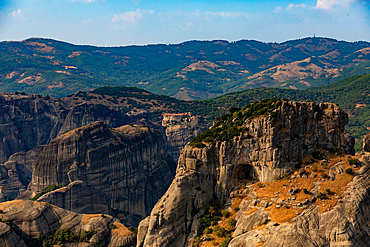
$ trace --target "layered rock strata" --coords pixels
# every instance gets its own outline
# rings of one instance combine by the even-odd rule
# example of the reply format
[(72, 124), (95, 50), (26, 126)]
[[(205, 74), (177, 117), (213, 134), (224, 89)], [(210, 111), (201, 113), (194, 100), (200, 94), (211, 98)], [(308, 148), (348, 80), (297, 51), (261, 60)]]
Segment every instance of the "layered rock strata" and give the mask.
[[(159, 130), (149, 127), (127, 125), (112, 129), (102, 122), (96, 122), (87, 126), (70, 131), (57, 137), (46, 146), (38, 158), (29, 188), (33, 192), (33, 196), (47, 186), (54, 184), (59, 186), (63, 183), (69, 186), (62, 190), (51, 194), (39, 199), (78, 212), (87, 209), (102, 210), (107, 203), (111, 208), (121, 211), (145, 216), (149, 214), (153, 206), (164, 193), (172, 181), (175, 170), (175, 164), (166, 152), (165, 141)], [(80, 194), (82, 186), (90, 189)], [(75, 181), (82, 181), (82, 184)], [(78, 201), (73, 201), (77, 197)]]
[(227, 198), (232, 189), (242, 184), (247, 184), (256, 181), (273, 181), (284, 174), (292, 171), (302, 158), (320, 148), (324, 149), (341, 148), (348, 153), (353, 153), (353, 139), (344, 132), (344, 127), (348, 122), (348, 115), (336, 105), (327, 103), (323, 104), (292, 102), (283, 102), (281, 106), (274, 110), (274, 115), (255, 118), (250, 121), (246, 121), (244, 125), (245, 131), (228, 142), (222, 142), (206, 143), (206, 148), (192, 148), (189, 144), (185, 147), (180, 156), (175, 178), (168, 190), (155, 206), (149, 217), (140, 223), (137, 246), (191, 246), (195, 237), (200, 234), (201, 228), (200, 220), (211, 200), (216, 198), (222, 201)]
[(95, 215), (79, 214), (60, 208), (43, 203), (26, 200), (15, 200), (13, 201), (0, 203), (0, 209), (3, 211), (0, 215), (1, 219), (9, 223), (5, 224), (0, 221), (0, 242), (6, 244), (0, 246), (28, 246), (24, 243), (32, 240), (33, 237), (48, 236), (53, 236), (58, 229), (62, 229), (69, 230), (75, 234), (81, 235), (84, 230), (88, 231), (95, 230), (96, 232), (88, 242), (88, 244), (84, 243), (68, 243), (64, 246), (96, 246), (119, 247), (131, 247), (135, 246), (136, 238), (129, 230), (116, 219), (108, 215)]
[(189, 113), (180, 113), (178, 114), (163, 114), (162, 125), (165, 129), (165, 133), (168, 144), (168, 152), (175, 162), (177, 162), (181, 151), (189, 141), (207, 128), (204, 122), (202, 117), (197, 116), (193, 116)]
[(33, 170), (37, 159), (44, 146), (38, 146), (32, 149), (27, 152), (19, 152), (12, 155), (6, 163), (0, 165), (0, 187), (1, 185), (0, 194), (0, 202), (10, 200), (15, 198), (25, 191), (26, 191), (28, 185), (31, 180)]
[(25, 152), (37, 146), (47, 144), (58, 135), (70, 130), (89, 124), (96, 121), (104, 121), (111, 127), (118, 127), (132, 122), (132, 117), (123, 114), (119, 111), (100, 104), (91, 104), (83, 103), (73, 106), (68, 106), (61, 100), (57, 100), (42, 96), (24, 95), (4, 94), (0, 93), (0, 164), (6, 162), (11, 155), (21, 151)]

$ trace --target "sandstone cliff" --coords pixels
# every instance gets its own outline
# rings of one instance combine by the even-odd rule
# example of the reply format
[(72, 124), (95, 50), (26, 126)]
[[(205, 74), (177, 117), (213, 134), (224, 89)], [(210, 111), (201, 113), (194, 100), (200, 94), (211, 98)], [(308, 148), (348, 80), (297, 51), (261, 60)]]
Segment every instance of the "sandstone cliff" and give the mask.
[(118, 127), (133, 121), (133, 119), (123, 114), (119, 111), (100, 104), (90, 104), (84, 103), (73, 106), (66, 105), (63, 101), (40, 96), (17, 95), (11, 94), (0, 94), (0, 164), (6, 162), (11, 155), (17, 152), (21, 151), (25, 152), (39, 145), (43, 145), (48, 143), (59, 134), (91, 123), (97, 121), (104, 121), (111, 127)]
[(165, 129), (165, 133), (168, 144), (168, 152), (175, 162), (177, 162), (181, 151), (189, 141), (207, 128), (204, 122), (202, 117), (191, 116), (191, 113), (182, 113), (178, 114), (163, 114), (162, 125)]
[(5, 163), (12, 154), (21, 151), (27, 151), (39, 145), (42, 145), (47, 143), (56, 136), (63, 123), (67, 110), (65, 106), (58, 101), (50, 101), (31, 96), (0, 94), (0, 163)]
[[(112, 208), (122, 212), (127, 212), (144, 216), (149, 214), (153, 206), (164, 193), (172, 181), (175, 170), (175, 164), (167, 154), (163, 137), (159, 130), (149, 127), (128, 125), (113, 129), (101, 122), (96, 122), (89, 125), (68, 132), (59, 136), (50, 142), (39, 155), (29, 188), (33, 192), (33, 196), (47, 186), (54, 184), (59, 186), (63, 183), (68, 186), (39, 199), (41, 200), (77, 212), (107, 212), (107, 204)], [(82, 181), (82, 183), (75, 182)]]
[(3, 164), (0, 164), (0, 186), (2, 187), (0, 191), (0, 202), (14, 199), (26, 190), (28, 185), (31, 180), (33, 170), (37, 159), (44, 146), (38, 146), (32, 149), (27, 152), (19, 152), (14, 154), (10, 156), (9, 160)]
[[(279, 106), (266, 116), (246, 119), (242, 124), (240, 134), (228, 141), (209, 141), (202, 144), (203, 148), (194, 148), (189, 145), (185, 147), (180, 156), (175, 178), (168, 190), (155, 206), (149, 217), (140, 223), (138, 238), (138, 246), (192, 246), (195, 237), (199, 235), (202, 230), (200, 221), (211, 201), (218, 198), (221, 202), (228, 198), (230, 192), (238, 186), (251, 184), (257, 181), (273, 181), (284, 174), (291, 173), (303, 158), (318, 149), (343, 149), (348, 153), (353, 153), (353, 138), (344, 133), (344, 127), (348, 122), (347, 114), (334, 104), (323, 104), (292, 102), (283, 101)], [(231, 122), (223, 122), (224, 126), (238, 122), (238, 118), (244, 114), (243, 110), (232, 114)]]
[(90, 231), (94, 229), (95, 233), (87, 243), (79, 243), (75, 241), (71, 243), (65, 243), (65, 246), (84, 246), (131, 247), (135, 246), (136, 238), (129, 230), (116, 219), (107, 215), (95, 215), (79, 214), (63, 209), (43, 203), (26, 200), (17, 200), (13, 201), (0, 203), (0, 208), (2, 212), (0, 215), (1, 220), (0, 225), (0, 245), (12, 247), (17, 246), (27, 246), (26, 243), (31, 243), (32, 238), (43, 236), (53, 236), (58, 229), (68, 230), (75, 234), (81, 235), (84, 231)]

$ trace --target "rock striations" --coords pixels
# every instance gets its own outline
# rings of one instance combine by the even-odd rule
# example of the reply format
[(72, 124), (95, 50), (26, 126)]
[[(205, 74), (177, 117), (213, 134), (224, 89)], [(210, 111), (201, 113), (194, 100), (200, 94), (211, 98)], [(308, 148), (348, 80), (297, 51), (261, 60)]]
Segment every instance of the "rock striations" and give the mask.
[[(119, 247), (131, 247), (135, 246), (136, 238), (129, 230), (116, 219), (107, 215), (97, 215), (79, 214), (60, 208), (43, 203), (26, 200), (15, 200), (13, 201), (0, 203), (0, 208), (2, 212), (0, 215), (1, 220), (0, 225), (0, 246), (9, 247), (24, 247), (29, 246), (33, 239), (42, 236), (52, 236), (60, 229), (67, 230), (75, 234), (82, 235), (84, 231), (95, 231), (90, 240), (85, 243), (81, 242), (65, 243), (65, 246), (96, 246)], [(41, 246), (39, 245), (31, 245), (34, 246)]]
[(75, 212), (94, 213), (107, 213), (110, 208), (123, 212), (127, 212), (144, 216), (149, 214), (153, 206), (164, 193), (172, 181), (175, 171), (175, 164), (166, 152), (164, 139), (158, 130), (150, 127), (126, 125), (113, 129), (101, 122), (95, 122), (86, 126), (64, 133), (50, 142), (39, 155), (29, 188), (33, 196), (49, 185), (61, 186), (63, 183), (68, 186), (44, 195), (38, 199)]
[(180, 113), (178, 114), (163, 114), (162, 125), (165, 129), (165, 133), (168, 144), (168, 152), (175, 162), (177, 162), (180, 155), (181, 151), (188, 142), (193, 138), (206, 129), (206, 125), (205, 125), (202, 117), (193, 116), (189, 113)]
[[(327, 103), (321, 104), (283, 101), (273, 112), (259, 117), (246, 119), (242, 126), (244, 130), (228, 141), (215, 141), (203, 142), (203, 148), (194, 148), (187, 144), (180, 156), (175, 178), (168, 190), (155, 206), (150, 215), (140, 223), (138, 237), (138, 247), (161, 246), (192, 246), (195, 237), (201, 234), (202, 229), (200, 221), (211, 201), (215, 199), (222, 201), (228, 199), (229, 193), (238, 186), (260, 181), (264, 182), (273, 181), (285, 174), (291, 173), (299, 163), (301, 159), (319, 149), (335, 149), (339, 151), (344, 149), (346, 153), (353, 153), (353, 138), (344, 132), (344, 127), (348, 122), (347, 114), (336, 105)], [(234, 113), (232, 123), (238, 122), (238, 117)], [(255, 246), (253, 245), (233, 245), (237, 246)]]

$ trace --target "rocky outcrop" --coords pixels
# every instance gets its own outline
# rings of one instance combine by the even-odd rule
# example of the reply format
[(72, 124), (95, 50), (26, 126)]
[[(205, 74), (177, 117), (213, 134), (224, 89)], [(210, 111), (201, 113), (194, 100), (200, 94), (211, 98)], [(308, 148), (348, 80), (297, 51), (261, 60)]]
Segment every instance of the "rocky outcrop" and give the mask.
[[(246, 206), (239, 211), (236, 218), (238, 222), (232, 239), (228, 246), (233, 247), (245, 247), (254, 246), (260, 244), (259, 246), (295, 246), (299, 247), (312, 246), (369, 246), (370, 236), (369, 232), (370, 208), (368, 204), (370, 197), (369, 188), (370, 190), (370, 154), (368, 153), (363, 156), (362, 161), (364, 165), (357, 173), (352, 182), (347, 185), (344, 193), (345, 197), (331, 210), (326, 212), (319, 212), (320, 207), (313, 205), (309, 205), (297, 216), (290, 222), (279, 224), (275, 222), (271, 222), (264, 227), (259, 227), (263, 221), (267, 219), (267, 215), (259, 221), (254, 219), (263, 209), (247, 216), (246, 212), (252, 208), (248, 205), (253, 205), (254, 198), (245, 199), (242, 204)], [(254, 221), (255, 226), (247, 224)]]
[(347, 153), (353, 150), (352, 139), (345, 134), (344, 127), (348, 122), (347, 114), (336, 105), (327, 103), (323, 104), (292, 102), (284, 102), (270, 116), (258, 117), (244, 123), (243, 127), (245, 131), (230, 141), (207, 143), (205, 148), (192, 148), (189, 144), (185, 147), (180, 156), (175, 178), (168, 190), (155, 206), (151, 213), (149, 218), (142, 222), (140, 226), (138, 246), (191, 246), (194, 239), (201, 231), (200, 219), (211, 200), (217, 198), (221, 201), (228, 198), (230, 191), (237, 186), (255, 181), (273, 181), (284, 174), (293, 171), (302, 158), (320, 148), (324, 149), (343, 148)]
[(33, 170), (37, 159), (44, 146), (38, 146), (32, 149), (27, 152), (19, 152), (12, 155), (6, 163), (0, 165), (0, 186), (2, 187), (0, 191), (0, 202), (14, 199), (15, 198), (26, 190), (28, 185), (31, 180)]
[[(57, 137), (46, 146), (38, 158), (29, 188), (34, 195), (46, 187), (53, 184), (60, 186), (62, 183), (70, 185), (60, 190), (40, 198), (44, 201), (79, 212), (84, 209), (95, 210), (103, 210), (105, 203), (109, 202), (109, 206), (116, 210), (144, 216), (149, 214), (153, 206), (164, 193), (170, 184), (174, 174), (175, 164), (167, 154), (163, 137), (157, 129), (148, 127), (128, 125), (113, 129), (101, 122), (96, 122), (87, 126), (70, 131)], [(76, 202), (70, 201), (77, 196), (80, 198)], [(101, 206), (93, 206), (95, 199)], [(84, 193), (80, 193), (83, 188), (90, 188)], [(74, 181), (83, 181), (83, 183), (78, 183)]]
[(74, 129), (80, 127), (90, 124), (96, 121), (100, 121), (104, 122), (109, 126), (115, 128), (132, 122), (132, 119), (126, 115), (122, 114), (121, 112), (100, 104), (92, 104), (82, 103), (72, 107), (69, 111), (64, 121), (64, 123), (59, 132), (60, 135), (66, 132)]
[(370, 152), (370, 133), (368, 133), (368, 134), (364, 136), (363, 141), (363, 151), (368, 152)]
[[(128, 247), (135, 247), (136, 237), (129, 230), (116, 219), (108, 215), (93, 215), (79, 214), (44, 203), (34, 202), (27, 200), (16, 200), (14, 201), (0, 203), (0, 209), (4, 212), (0, 214), (1, 219), (6, 221), (8, 224), (0, 223), (0, 238), (6, 246), (26, 246), (24, 241), (30, 241), (33, 237), (48, 236), (53, 236), (58, 229), (63, 229), (68, 230), (75, 234), (81, 235), (84, 230), (88, 231), (95, 230), (96, 232), (89, 241), (89, 246)], [(86, 246), (86, 243), (78, 243), (67, 243), (66, 246)]]
[(181, 151), (184, 147), (189, 141), (207, 128), (204, 122), (202, 117), (197, 116), (193, 116), (189, 113), (181, 113), (177, 114), (163, 114), (162, 125), (165, 129), (165, 133), (168, 144), (168, 152), (175, 162), (177, 162)]
[(12, 154), (21, 151), (27, 151), (39, 145), (42, 145), (47, 143), (56, 136), (63, 123), (67, 110), (63, 103), (57, 101), (45, 100), (41, 98), (30, 96), (0, 94), (0, 163), (5, 163)]
[(74, 212), (81, 213), (89, 214), (96, 213), (100, 213), (114, 215), (111, 209), (110, 204), (105, 195), (101, 191), (96, 189), (92, 186), (82, 181), (74, 181), (65, 187), (52, 191), (40, 197), (37, 201), (42, 202), (47, 202), (51, 204)]
[(6, 162), (11, 155), (21, 151), (25, 152), (39, 145), (44, 145), (48, 143), (59, 134), (98, 121), (105, 121), (109, 127), (118, 127), (133, 121), (133, 118), (123, 114), (119, 111), (100, 104), (91, 104), (83, 103), (73, 106), (69, 106), (59, 99), (58, 100), (43, 96), (4, 94), (0, 94), (0, 163)]

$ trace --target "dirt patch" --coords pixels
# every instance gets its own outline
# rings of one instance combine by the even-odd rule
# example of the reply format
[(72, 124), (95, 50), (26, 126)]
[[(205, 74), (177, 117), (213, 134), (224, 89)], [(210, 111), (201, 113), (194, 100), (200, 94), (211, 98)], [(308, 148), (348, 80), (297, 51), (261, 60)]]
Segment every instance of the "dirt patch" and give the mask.
[(40, 81), (41, 77), (41, 75), (32, 75), (34, 76), (29, 76), (25, 78), (18, 81), (18, 83), (24, 83), (28, 85), (33, 85), (37, 82)]
[(82, 223), (87, 224), (88, 224), (90, 219), (98, 217), (101, 217), (101, 214), (83, 214), (82, 221)]
[(181, 71), (182, 73), (186, 73), (190, 71), (201, 70), (207, 71), (209, 73), (214, 74), (214, 72), (210, 69), (213, 69), (219, 67), (219, 65), (213, 63), (208, 61), (200, 61), (195, 63), (194, 63), (187, 66), (183, 69)]
[(127, 237), (132, 236), (135, 234), (129, 230), (128, 229), (127, 227), (126, 227), (122, 224), (118, 222), (114, 222), (113, 225), (117, 228), (112, 229), (111, 232), (113, 234), (118, 234), (118, 236), (123, 238)]
[(6, 211), (6, 209), (12, 206), (23, 207), (24, 203), (24, 201), (22, 200), (12, 200), (14, 201), (9, 201), (0, 203), (0, 210)]

